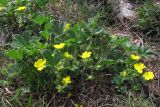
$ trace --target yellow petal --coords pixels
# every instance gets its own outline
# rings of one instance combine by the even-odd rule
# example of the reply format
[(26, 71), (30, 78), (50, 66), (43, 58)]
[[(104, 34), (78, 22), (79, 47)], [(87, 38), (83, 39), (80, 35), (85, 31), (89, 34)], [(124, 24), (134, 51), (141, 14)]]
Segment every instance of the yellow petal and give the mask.
[(17, 11), (21, 11), (26, 10), (26, 6), (21, 6), (16, 9)]
[(37, 68), (38, 72), (39, 71), (43, 70), (46, 66), (45, 67), (46, 63), (46, 59), (39, 59), (34, 63), (34, 67)]
[(39, 71), (42, 71), (44, 67), (40, 67), (36, 69)]
[(149, 71), (147, 73), (146, 71), (143, 75), (143, 78), (146, 80), (150, 80), (154, 79), (154, 75), (153, 72)]
[(146, 67), (143, 63), (137, 63), (135, 64), (134, 65), (134, 69), (139, 73), (143, 73), (143, 69), (147, 68)]
[(64, 43), (60, 43), (60, 44), (53, 45), (54, 48), (59, 49), (63, 49), (65, 45)]
[(137, 60), (141, 59), (140, 58), (140, 56), (133, 54), (130, 55), (132, 59)]
[(81, 58), (85, 59), (90, 57), (91, 56), (91, 52), (86, 51), (82, 53)]
[(73, 56), (67, 52), (65, 52), (64, 55), (66, 58), (71, 59), (73, 58)]

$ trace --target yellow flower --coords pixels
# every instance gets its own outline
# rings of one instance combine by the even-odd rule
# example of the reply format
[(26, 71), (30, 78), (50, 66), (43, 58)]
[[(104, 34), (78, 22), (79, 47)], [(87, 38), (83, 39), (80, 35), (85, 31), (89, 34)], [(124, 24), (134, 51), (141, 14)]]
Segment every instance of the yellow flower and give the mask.
[(65, 85), (67, 85), (71, 83), (71, 77), (69, 76), (67, 76), (62, 79), (62, 83)]
[(83, 54), (79, 56), (84, 59), (91, 57), (89, 56), (91, 56), (91, 52), (88, 52), (86, 51), (82, 53)]
[(0, 7), (0, 12), (3, 8), (5, 7)]
[(21, 6), (16, 9), (17, 11), (21, 11), (26, 10), (26, 6)]
[(71, 59), (73, 58), (73, 56), (67, 52), (65, 52), (64, 55), (66, 58)]
[(146, 80), (151, 80), (155, 77), (154, 76), (153, 72), (149, 71), (147, 73), (146, 71), (143, 75), (143, 78)]
[(127, 73), (126, 71), (122, 71), (121, 74), (122, 77), (124, 77), (128, 74)]
[(130, 55), (131, 59), (137, 60), (137, 62), (140, 58), (140, 56), (133, 54)]
[(137, 70), (138, 73), (143, 73), (143, 69), (147, 68), (146, 67), (143, 63), (138, 63), (134, 64), (134, 69)]
[(60, 43), (60, 44), (53, 45), (54, 48), (59, 49), (63, 49), (65, 45), (64, 43)]
[(38, 71), (42, 71), (46, 66), (45, 67), (46, 63), (46, 59), (39, 59), (34, 63), (34, 67), (37, 68)]
[(68, 23), (66, 23), (64, 27), (64, 30), (62, 31), (66, 32), (69, 28), (70, 30), (70, 24)]

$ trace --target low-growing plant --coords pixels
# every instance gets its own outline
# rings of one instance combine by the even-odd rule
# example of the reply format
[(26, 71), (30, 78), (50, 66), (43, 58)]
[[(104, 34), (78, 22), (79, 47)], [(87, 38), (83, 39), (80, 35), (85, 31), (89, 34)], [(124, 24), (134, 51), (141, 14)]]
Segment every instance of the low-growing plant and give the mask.
[(30, 19), (34, 26), (39, 26), (42, 28), (36, 32), (32, 32), (31, 30), (27, 30), (21, 34), (14, 35), (12, 41), (10, 49), (6, 50), (5, 54), (9, 57), (14, 60), (19, 69), (14, 71), (19, 74), (26, 86), (30, 88), (31, 91), (42, 92), (46, 89), (46, 92), (53, 91), (57, 91), (61, 93), (71, 90), (81, 77), (88, 79), (92, 79), (93, 75), (97, 80), (96, 75), (101, 71), (107, 69), (113, 74), (113, 81), (121, 92), (125, 91), (127, 88), (138, 89), (141, 87), (140, 84), (143, 80), (151, 80), (154, 78), (154, 74), (151, 72), (145, 72), (143, 75), (143, 72), (146, 67), (139, 61), (142, 57), (146, 57), (149, 53), (148, 50), (134, 45), (130, 43), (128, 38), (124, 37), (118, 37), (114, 35), (110, 34), (102, 28), (96, 25), (99, 17), (99, 16), (89, 19), (87, 23), (81, 21), (76, 24), (72, 25), (68, 23), (58, 23), (54, 20), (50, 21), (51, 19), (44, 15), (39, 15), (34, 18)]

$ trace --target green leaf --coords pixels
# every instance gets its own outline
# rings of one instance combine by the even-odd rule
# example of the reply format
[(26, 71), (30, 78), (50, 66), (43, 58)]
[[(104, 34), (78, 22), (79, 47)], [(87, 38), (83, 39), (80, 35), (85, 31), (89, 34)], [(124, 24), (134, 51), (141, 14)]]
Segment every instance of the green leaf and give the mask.
[(31, 95), (28, 100), (28, 107), (32, 107), (33, 106), (32, 97)]
[(70, 38), (72, 39), (68, 39), (68, 40), (64, 42), (67, 46), (70, 46), (71, 44), (76, 42), (77, 40), (74, 38)]
[(30, 44), (31, 39), (32, 39), (30, 35), (32, 34), (29, 33), (27, 33), (23, 35), (15, 35), (13, 38), (13, 42), (11, 44), (12, 48), (13, 47), (18, 49), (21, 48), (29, 46), (27, 45)]
[(97, 35), (101, 34), (104, 30), (105, 29), (100, 28), (98, 30), (97, 28), (94, 32), (95, 35)]
[(118, 38), (116, 42), (115, 42), (117, 46), (119, 46), (125, 44), (127, 41), (128, 43), (128, 38), (119, 38), (119, 40)]
[(22, 50), (18, 50), (12, 49), (13, 50), (8, 50), (5, 52), (5, 56), (6, 55), (12, 59), (18, 60), (19, 58), (21, 60), (23, 57), (23, 51)]
[(49, 39), (49, 35), (50, 35), (48, 31), (41, 31), (40, 33), (47, 41)]
[(57, 64), (59, 62), (60, 58), (60, 54), (56, 52), (54, 52), (54, 53), (48, 50), (46, 50), (43, 55), (44, 55), (44, 56), (47, 60), (49, 64), (49, 65), (53, 66)]
[(41, 15), (39, 16), (38, 17), (34, 19), (34, 22), (40, 25), (41, 25), (47, 22), (49, 18), (47, 16)]
[(106, 59), (108, 60), (102, 61), (98, 64), (100, 65), (104, 65), (109, 66), (113, 64), (114, 64), (114, 60), (110, 59)]
[(48, 30), (52, 30), (53, 29), (53, 25), (52, 22), (47, 22), (49, 23), (45, 24), (44, 29), (48, 31)]
[(0, 6), (6, 6), (8, 2), (7, 0), (0, 0)]

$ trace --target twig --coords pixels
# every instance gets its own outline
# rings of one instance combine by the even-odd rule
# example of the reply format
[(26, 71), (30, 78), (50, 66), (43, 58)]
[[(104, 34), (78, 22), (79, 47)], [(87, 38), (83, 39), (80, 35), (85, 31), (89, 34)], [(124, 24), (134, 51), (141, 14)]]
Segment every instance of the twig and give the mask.
[(46, 107), (49, 107), (50, 103), (52, 102), (56, 95), (55, 93), (52, 98), (49, 102)]

